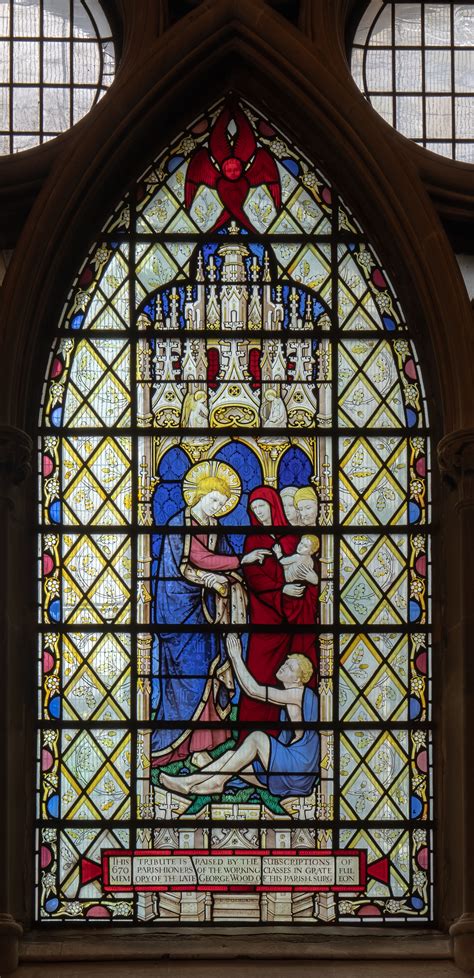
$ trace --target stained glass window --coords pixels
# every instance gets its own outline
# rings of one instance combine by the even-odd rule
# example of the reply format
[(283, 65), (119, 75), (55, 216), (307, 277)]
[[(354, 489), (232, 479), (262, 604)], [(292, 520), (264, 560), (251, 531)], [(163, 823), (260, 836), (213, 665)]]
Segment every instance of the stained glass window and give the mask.
[(99, 3), (93, 0), (0, 0), (0, 155), (17, 152), (48, 141), (80, 120), (102, 96), (113, 81), (115, 69), (115, 56), (110, 27)]
[(371, 0), (356, 31), (352, 52), (352, 73), (359, 87), (382, 117), (404, 135), (433, 152), (465, 162), (474, 162), (474, 8), (471, 2), (454, 2), (448, 1), (412, 3)]
[(432, 844), (430, 651), (429, 448), (426, 405), (415, 347), (387, 273), (337, 188), (270, 121), (241, 99), (229, 95), (192, 123), (140, 177), (104, 226), (71, 288), (49, 363), (40, 422), (40, 538), (37, 837), (37, 917), (42, 921), (114, 921), (134, 923), (426, 921), (432, 918)]

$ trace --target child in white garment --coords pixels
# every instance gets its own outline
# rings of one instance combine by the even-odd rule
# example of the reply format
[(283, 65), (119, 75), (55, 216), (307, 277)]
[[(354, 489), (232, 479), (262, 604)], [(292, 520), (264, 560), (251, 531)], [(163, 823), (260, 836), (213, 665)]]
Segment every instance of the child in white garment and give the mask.
[[(307, 534), (301, 537), (294, 554), (287, 556), (283, 556), (283, 552), (279, 543), (275, 544), (273, 548), (273, 552), (283, 567), (285, 579), (286, 583), (300, 582), (305, 584), (310, 583), (315, 583), (314, 579), (315, 571), (313, 556), (319, 551), (320, 547), (319, 539), (316, 536)], [(312, 572), (309, 577), (307, 572)]]

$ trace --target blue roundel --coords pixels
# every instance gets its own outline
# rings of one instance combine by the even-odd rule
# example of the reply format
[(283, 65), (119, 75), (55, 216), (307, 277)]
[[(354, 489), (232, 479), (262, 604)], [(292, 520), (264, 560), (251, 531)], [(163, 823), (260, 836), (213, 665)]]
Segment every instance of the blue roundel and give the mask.
[(411, 720), (416, 719), (420, 715), (421, 711), (421, 704), (419, 700), (415, 697), (410, 697), (409, 702), (409, 716)]
[(412, 598), (409, 603), (409, 622), (417, 622), (421, 615), (421, 608), (419, 602)]
[(411, 407), (406, 407), (406, 419), (408, 427), (414, 427), (417, 422), (417, 414)]
[(84, 319), (84, 314), (80, 313), (75, 315), (71, 321), (71, 329), (76, 330), (81, 329)]
[(392, 317), (385, 315), (383, 317), (382, 315), (382, 320), (385, 327), (388, 331), (394, 331), (396, 328), (396, 324)]
[(282, 160), (283, 165), (295, 176), (299, 175), (300, 168), (298, 164), (295, 160), (288, 158)]
[(61, 520), (61, 507), (60, 502), (57, 500), (49, 505), (48, 511), (50, 518), (53, 523), (59, 523)]
[(418, 522), (421, 514), (421, 510), (418, 504), (414, 501), (410, 501), (409, 506), (409, 523), (413, 524)]
[(410, 817), (414, 819), (419, 818), (422, 812), (423, 808), (421, 799), (418, 796), (414, 795), (411, 797), (410, 810)]
[(58, 428), (61, 424), (62, 418), (62, 406), (58, 406), (52, 410), (50, 416), (52, 425)]
[(410, 902), (412, 907), (416, 910), (421, 910), (424, 906), (424, 902), (420, 897), (414, 896), (413, 895)]
[(56, 695), (56, 696), (52, 697), (49, 702), (48, 709), (50, 716), (54, 719), (59, 719), (60, 715), (60, 709), (61, 703), (60, 696)]
[(46, 900), (44, 905), (46, 913), (54, 913), (58, 908), (59, 904), (59, 900), (56, 898), (50, 898)]
[(59, 622), (61, 615), (61, 607), (60, 600), (57, 598), (50, 602), (48, 609), (48, 614), (50, 619), (55, 622)]
[(47, 805), (47, 809), (48, 815), (54, 818), (57, 818), (59, 814), (59, 795), (54, 793), (48, 800)]

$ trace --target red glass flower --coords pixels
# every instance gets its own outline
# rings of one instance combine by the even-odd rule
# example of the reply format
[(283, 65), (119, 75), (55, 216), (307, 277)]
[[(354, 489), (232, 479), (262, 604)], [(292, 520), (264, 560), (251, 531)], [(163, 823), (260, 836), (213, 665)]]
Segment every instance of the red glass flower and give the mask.
[(201, 147), (191, 157), (186, 175), (185, 194), (185, 204), (187, 208), (191, 206), (199, 187), (203, 185), (216, 190), (224, 209), (211, 229), (216, 230), (231, 217), (248, 229), (254, 230), (252, 222), (242, 209), (250, 188), (266, 185), (278, 210), (281, 205), (281, 190), (279, 173), (275, 161), (267, 149), (257, 147), (256, 139), (250, 123), (241, 109), (237, 106), (226, 105), (216, 120), (210, 132), (209, 149)]

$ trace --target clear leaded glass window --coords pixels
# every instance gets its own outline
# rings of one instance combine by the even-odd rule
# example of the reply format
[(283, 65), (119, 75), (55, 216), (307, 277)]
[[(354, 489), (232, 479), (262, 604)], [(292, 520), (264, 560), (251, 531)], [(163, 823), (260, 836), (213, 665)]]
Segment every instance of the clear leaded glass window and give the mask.
[(115, 66), (114, 48), (109, 25), (98, 0), (0, 0), (0, 154), (11, 154), (48, 141), (80, 120), (102, 96), (113, 81)]
[(429, 920), (432, 914), (430, 667), (429, 449), (426, 408), (416, 351), (389, 278), (359, 224), (334, 186), (274, 125), (246, 103), (229, 97), (200, 117), (147, 168), (103, 228), (69, 294), (49, 363), (40, 426), (40, 580), (37, 876), (37, 917), (44, 921), (207, 922)]
[(383, 0), (371, 0), (356, 31), (352, 51), (352, 73), (357, 84), (380, 115), (400, 132), (420, 145), (442, 155), (466, 162), (474, 162), (474, 5), (470, 2), (387, 2)]

